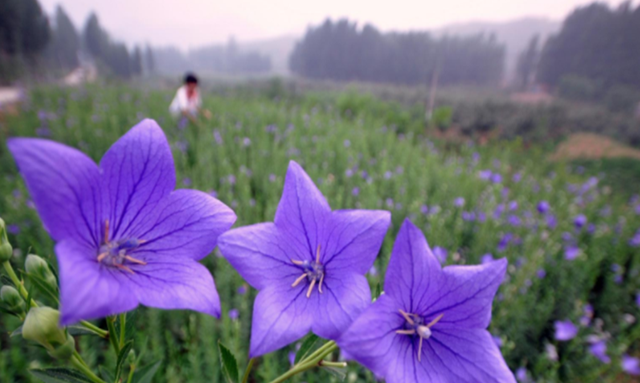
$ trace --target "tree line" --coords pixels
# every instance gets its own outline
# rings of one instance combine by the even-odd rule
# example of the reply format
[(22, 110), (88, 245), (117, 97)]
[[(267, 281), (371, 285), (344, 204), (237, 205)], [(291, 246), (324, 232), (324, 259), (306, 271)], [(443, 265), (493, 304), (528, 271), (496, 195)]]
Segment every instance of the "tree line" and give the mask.
[(309, 28), (301, 41), (297, 43), (290, 58), (290, 69), (293, 73), (310, 78), (353, 81), (363, 81), (404, 84), (422, 84), (428, 81), (437, 73), (439, 83), (446, 85), (471, 84), (486, 86), (498, 84), (501, 80), (504, 68), (505, 47), (497, 42), (494, 36), (481, 34), (469, 37), (444, 36), (437, 38), (426, 32), (383, 33), (370, 24), (358, 29), (357, 24), (346, 19), (342, 19), (335, 22), (328, 18), (322, 25)]

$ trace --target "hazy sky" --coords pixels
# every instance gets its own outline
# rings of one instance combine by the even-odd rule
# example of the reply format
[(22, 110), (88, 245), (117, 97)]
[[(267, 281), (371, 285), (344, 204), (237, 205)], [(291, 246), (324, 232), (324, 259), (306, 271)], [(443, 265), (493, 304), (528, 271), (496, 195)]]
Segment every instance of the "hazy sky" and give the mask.
[[(102, 24), (113, 36), (128, 43), (149, 42), (155, 45), (177, 45), (183, 48), (193, 47), (209, 43), (226, 41), (231, 34), (241, 41), (269, 38), (285, 34), (302, 34), (308, 25), (321, 23), (326, 17), (336, 18), (346, 16), (361, 23), (369, 22), (384, 30), (428, 29), (452, 23), (468, 21), (501, 21), (528, 16), (540, 16), (560, 20), (576, 6), (591, 3), (589, 0), (395, 0), (388, 1), (372, 0), (233, 0), (229, 1), (207, 0), (39, 0), (50, 15), (58, 3), (64, 7), (78, 27), (82, 26), (89, 12), (96, 11)], [(606, 0), (611, 5), (620, 4), (621, 0)]]

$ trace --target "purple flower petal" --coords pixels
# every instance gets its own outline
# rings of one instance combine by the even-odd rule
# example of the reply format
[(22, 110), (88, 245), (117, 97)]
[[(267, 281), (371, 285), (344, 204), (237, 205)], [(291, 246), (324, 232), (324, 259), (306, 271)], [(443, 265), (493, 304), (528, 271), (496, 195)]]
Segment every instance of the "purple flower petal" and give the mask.
[(597, 358), (604, 363), (608, 364), (611, 360), (609, 356), (606, 353), (607, 348), (606, 343), (606, 341), (602, 340), (590, 345), (589, 348), (589, 352)]
[(621, 365), (622, 365), (622, 369), (627, 373), (635, 376), (640, 375), (640, 360), (637, 358), (626, 355), (623, 355)]
[(102, 213), (100, 173), (97, 165), (83, 153), (75, 149), (48, 140), (36, 139), (16, 138), (8, 140), (8, 147), (14, 157), (37, 209), (39, 215), (46, 229), (56, 242), (70, 237), (89, 246), (98, 246), (100, 239), (101, 217)]
[(152, 213), (161, 199), (169, 194), (175, 188), (176, 182), (174, 165), (170, 147), (162, 130), (153, 120), (144, 120), (134, 127), (111, 147), (101, 160), (100, 165), (103, 172), (102, 179), (102, 187), (108, 197), (104, 200), (106, 213), (109, 220), (111, 238), (122, 236), (128, 236), (138, 231), (140, 223), (144, 221), (146, 216)]

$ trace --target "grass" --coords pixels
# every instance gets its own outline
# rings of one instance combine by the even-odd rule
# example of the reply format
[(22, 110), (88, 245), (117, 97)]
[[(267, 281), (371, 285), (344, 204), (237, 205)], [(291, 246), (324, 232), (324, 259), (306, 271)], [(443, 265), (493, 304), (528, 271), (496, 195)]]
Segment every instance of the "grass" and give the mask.
[[(289, 159), (298, 161), (315, 181), (334, 209), (386, 209), (392, 211), (392, 224), (374, 268), (368, 275), (372, 289), (382, 282), (396, 232), (406, 216), (423, 229), (431, 246), (447, 248), (449, 264), (477, 264), (485, 253), (508, 258), (511, 266), (494, 304), (491, 333), (501, 339), (503, 355), (513, 371), (524, 366), (537, 381), (613, 381), (621, 376), (619, 359), (623, 353), (639, 354), (640, 325), (630, 320), (640, 314), (634, 298), (640, 289), (640, 253), (627, 243), (640, 226), (640, 222), (624, 192), (587, 183), (588, 174), (578, 174), (564, 162), (546, 162), (547, 152), (507, 142), (480, 147), (434, 143), (424, 136), (416, 112), (367, 97), (329, 93), (273, 98), (258, 94), (209, 95), (204, 102), (214, 115), (214, 120), (180, 130), (167, 111), (172, 92), (139, 90), (123, 86), (79, 89), (41, 88), (33, 90), (22, 114), (7, 118), (0, 130), (2, 143), (9, 136), (44, 136), (79, 148), (98, 161), (111, 144), (143, 117), (155, 118), (166, 131), (173, 148), (179, 186), (212, 192), (238, 213), (237, 226), (273, 220)], [(247, 363), (252, 304), (256, 291), (241, 294), (238, 289), (247, 285), (217, 251), (204, 261), (215, 277), (224, 312), (220, 320), (196, 313), (139, 308), (135, 317), (136, 345), (145, 363), (164, 360), (157, 382), (223, 382), (216, 342), (221, 341), (235, 353), (242, 367)], [(21, 270), (26, 253), (36, 253), (55, 262), (52, 242), (42, 228), (4, 143), (0, 148), (0, 216), (12, 226), (11, 242), (17, 250), (12, 263)], [(16, 382), (33, 382), (27, 368), (53, 364), (44, 352), (18, 338), (9, 338), (7, 334), (20, 323), (4, 314), (0, 318), (0, 376)], [(294, 345), (257, 360), (251, 382), (267, 382), (289, 369), (288, 352), (296, 350)], [(81, 352), (90, 365), (114, 366), (116, 362), (107, 342), (84, 336), (78, 340)], [(569, 319), (578, 324), (587, 303), (593, 306), (594, 316), (573, 341), (555, 342), (553, 321)], [(607, 338), (611, 364), (602, 364), (588, 352), (588, 336)], [(295, 378), (292, 382), (332, 382), (338, 379), (325, 371), (314, 371)], [(351, 362), (347, 379), (352, 382), (375, 382), (371, 373)], [(548, 227), (546, 218), (536, 212), (536, 204), (543, 199), (550, 202), (558, 227)], [(593, 233), (573, 229), (573, 218), (582, 212), (594, 226)], [(477, 177), (480, 169), (489, 169), (502, 175), (502, 183), (492, 183)], [(563, 255), (569, 241), (578, 245), (583, 253), (570, 262)], [(227, 317), (230, 309), (240, 310), (237, 322)], [(453, 206), (456, 197), (465, 198), (465, 207)], [(505, 248), (498, 246), (508, 233), (512, 238)], [(462, 219), (472, 213), (476, 220)], [(602, 170), (589, 168), (593, 175)]]

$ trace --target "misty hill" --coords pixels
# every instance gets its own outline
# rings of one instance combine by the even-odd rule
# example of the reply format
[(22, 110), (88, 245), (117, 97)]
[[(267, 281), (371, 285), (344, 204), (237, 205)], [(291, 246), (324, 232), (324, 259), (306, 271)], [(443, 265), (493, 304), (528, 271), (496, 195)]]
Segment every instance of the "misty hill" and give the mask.
[(561, 22), (556, 21), (544, 18), (529, 17), (505, 22), (487, 22), (477, 21), (451, 24), (432, 31), (437, 34), (468, 35), (472, 35), (480, 33), (494, 34), (499, 42), (505, 44), (506, 50), (505, 75), (507, 80), (512, 80), (515, 71), (515, 67), (518, 55), (526, 48), (530, 40), (534, 35), (539, 34), (542, 42), (544, 43), (549, 35), (556, 33), (560, 30)]

